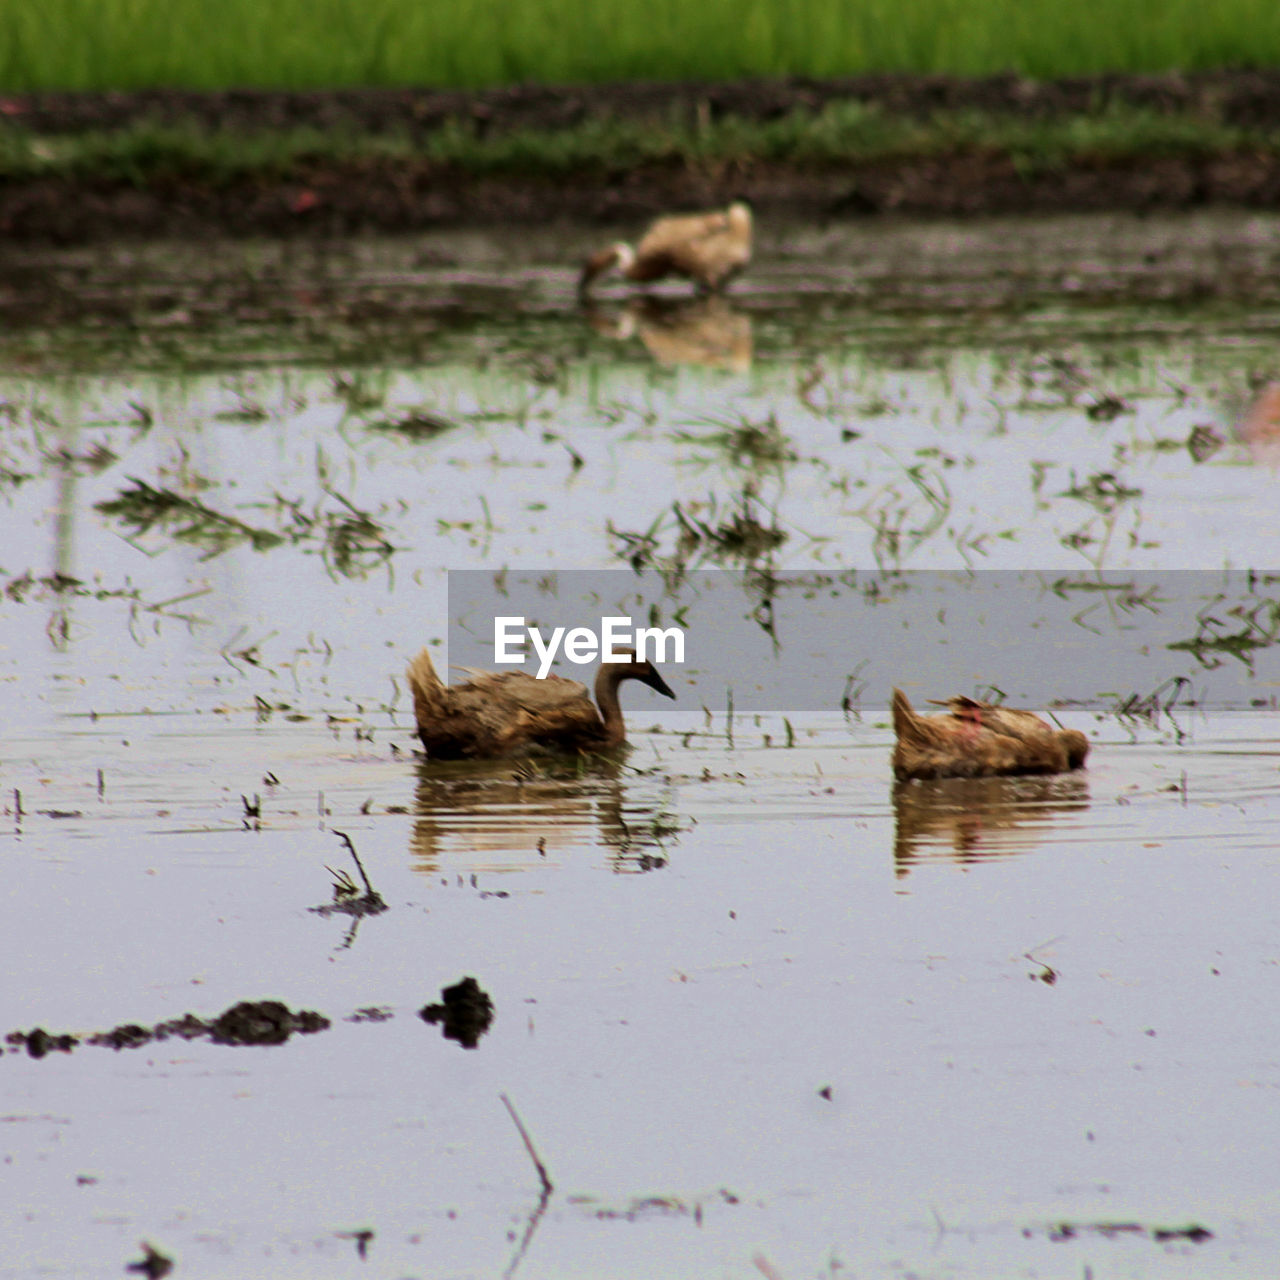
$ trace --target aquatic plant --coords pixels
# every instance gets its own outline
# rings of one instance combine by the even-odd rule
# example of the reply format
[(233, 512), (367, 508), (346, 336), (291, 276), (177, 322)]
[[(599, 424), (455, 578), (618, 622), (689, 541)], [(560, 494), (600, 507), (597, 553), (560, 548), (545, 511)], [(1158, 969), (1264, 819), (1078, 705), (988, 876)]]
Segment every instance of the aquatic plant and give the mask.
[[(1197, 615), (1198, 630), (1194, 636), (1167, 645), (1170, 650), (1190, 652), (1202, 667), (1210, 670), (1222, 666), (1225, 657), (1235, 658), (1252, 671), (1256, 652), (1270, 648), (1280, 640), (1280, 599), (1268, 598), (1237, 603), (1222, 611), (1223, 617), (1218, 616), (1217, 607), (1225, 602), (1225, 597), (1219, 597)], [(1237, 625), (1233, 627), (1226, 619), (1233, 619)]]
[(724, 421), (708, 418), (699, 421), (714, 429), (702, 432), (680, 430), (672, 433), (672, 440), (677, 444), (694, 446), (709, 451), (720, 460), (749, 471), (779, 471), (787, 464), (797, 461), (799, 457), (786, 434), (782, 431), (775, 414), (771, 413), (760, 422), (753, 422), (744, 417), (736, 421)]
[(260, 552), (281, 544), (285, 539), (282, 534), (252, 527), (235, 517), (223, 514), (199, 502), (168, 489), (157, 488), (133, 477), (129, 487), (121, 491), (116, 498), (97, 503), (94, 508), (105, 515), (118, 517), (131, 530), (131, 536), (141, 536), (157, 527), (166, 529), (175, 540), (200, 548), (205, 559), (220, 555), (234, 546), (247, 543)]

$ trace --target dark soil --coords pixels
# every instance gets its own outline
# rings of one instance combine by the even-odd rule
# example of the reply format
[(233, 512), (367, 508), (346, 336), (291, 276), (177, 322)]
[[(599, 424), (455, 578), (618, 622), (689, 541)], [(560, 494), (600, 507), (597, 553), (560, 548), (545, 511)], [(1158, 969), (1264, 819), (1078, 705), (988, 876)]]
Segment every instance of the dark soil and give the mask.
[(102, 94), (48, 93), (0, 100), (0, 112), (36, 133), (70, 133), (122, 127), (144, 119), (167, 123), (194, 120), (207, 127), (243, 131), (303, 126), (362, 133), (405, 131), (421, 137), (452, 119), (471, 119), (496, 132), (518, 129), (555, 130), (600, 117), (661, 120), (735, 117), (762, 121), (847, 100), (877, 103), (889, 112), (922, 117), (943, 109), (1012, 112), (1041, 117), (1095, 111), (1113, 102), (1146, 107), (1159, 112), (1211, 115), (1227, 124), (1255, 127), (1280, 126), (1280, 70), (1134, 76), (1111, 75), (1035, 83), (1013, 75), (974, 79), (938, 76), (873, 75), (833, 80), (756, 80), (727, 83), (638, 83), (586, 86), (527, 86), (471, 92), (422, 89), (288, 92), (267, 90), (201, 92), (160, 90)]
[[(98, 178), (0, 181), (0, 233), (13, 242), (80, 243), (118, 237), (332, 236), (484, 223), (541, 223), (558, 219), (632, 224), (655, 213), (745, 197), (763, 214), (818, 218), (895, 212), (952, 216), (1017, 212), (1174, 209), (1214, 204), (1280, 207), (1280, 158), (1267, 153), (1239, 152), (1219, 155), (1165, 155), (1120, 161), (1094, 160), (1028, 174), (1002, 156), (944, 155), (818, 170), (761, 161), (713, 169), (673, 164), (559, 179), (480, 176), (418, 161), (309, 162), (285, 177), (245, 179), (220, 185), (173, 178), (147, 185)], [(968, 109), (1044, 117), (1089, 112), (1120, 103), (1255, 128), (1280, 127), (1280, 72), (1254, 71), (1136, 77), (1107, 76), (1040, 83), (1009, 76), (983, 79), (877, 76), (834, 81), (756, 81), (725, 84), (633, 84), (586, 87), (527, 87), (471, 93), (404, 90), (169, 92), (34, 95), (0, 101), (6, 119), (42, 134), (118, 129), (145, 119), (247, 132), (303, 126), (363, 135), (395, 131), (421, 137), (450, 120), (465, 120), (485, 134), (518, 129), (556, 130), (593, 118), (713, 120), (728, 115), (763, 121), (844, 99), (879, 103), (886, 111), (913, 116)]]

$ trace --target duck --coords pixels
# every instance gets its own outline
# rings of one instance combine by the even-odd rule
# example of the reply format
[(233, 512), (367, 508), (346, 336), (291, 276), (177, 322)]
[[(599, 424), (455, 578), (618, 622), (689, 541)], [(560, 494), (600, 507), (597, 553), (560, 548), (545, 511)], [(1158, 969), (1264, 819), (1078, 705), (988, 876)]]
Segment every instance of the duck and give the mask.
[(653, 222), (635, 246), (620, 241), (590, 256), (583, 266), (578, 285), (579, 296), (586, 298), (595, 279), (616, 268), (625, 279), (642, 285), (674, 275), (693, 280), (702, 292), (716, 292), (749, 263), (752, 251), (752, 215), (749, 206), (741, 201), (730, 204), (726, 209), (693, 214), (664, 216)]
[(466, 682), (446, 687), (438, 676), (428, 650), (424, 647), (409, 663), (406, 674), (412, 692), (417, 732), (427, 756), (438, 759), (492, 759), (539, 749), (566, 752), (608, 752), (626, 745), (626, 730), (619, 699), (619, 685), (633, 679), (672, 699), (676, 696), (653, 665), (628, 650), (617, 650), (624, 660), (601, 663), (594, 682), (594, 704), (584, 684), (554, 675), (539, 679), (520, 671), (495, 672), (465, 668)]
[(1090, 747), (1086, 736), (1077, 730), (1057, 729), (1032, 712), (990, 704), (959, 695), (940, 704), (948, 708), (941, 714), (923, 716), (916, 713), (906, 695), (895, 687), (892, 697), (892, 712), (896, 741), (891, 764), (898, 780), (952, 777), (982, 777), (1002, 775), (1063, 773), (1083, 766)]

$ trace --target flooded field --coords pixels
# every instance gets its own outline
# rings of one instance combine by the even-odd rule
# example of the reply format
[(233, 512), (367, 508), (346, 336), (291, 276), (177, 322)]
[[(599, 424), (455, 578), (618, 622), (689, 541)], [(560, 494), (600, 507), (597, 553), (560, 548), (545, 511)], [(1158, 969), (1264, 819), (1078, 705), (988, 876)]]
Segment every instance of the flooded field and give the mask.
[[(580, 310), (572, 268), (591, 238), (574, 230), (318, 246), (258, 244), (52, 252), (0, 263), (0, 620), (0, 790), (7, 899), (0, 1067), (0, 1191), (8, 1210), (0, 1277), (113, 1275), (159, 1251), (179, 1276), (654, 1277), (1260, 1276), (1280, 1267), (1280, 843), (1277, 495), (1280, 472), (1280, 217), (1203, 217), (769, 229), (759, 263), (724, 300), (609, 292)], [(623, 695), (633, 749), (625, 761), (428, 764), (417, 754), (404, 662), (449, 633), (450, 571), (625, 571), (670, 616), (689, 570), (740, 574), (743, 614), (766, 639), (758, 673), (706, 692), (728, 652), (667, 673), (676, 703), (633, 685)], [(896, 684), (919, 702), (998, 687), (1089, 735), (1088, 768), (1058, 777), (893, 784), (887, 692)], [(873, 602), (889, 623), (813, 638), (806, 589)], [(829, 700), (764, 700), (785, 653), (804, 647)], [(1028, 604), (1000, 618), (972, 602), (994, 582), (1016, 582)], [(1067, 620), (1039, 632), (1041, 612), (1065, 599)]]

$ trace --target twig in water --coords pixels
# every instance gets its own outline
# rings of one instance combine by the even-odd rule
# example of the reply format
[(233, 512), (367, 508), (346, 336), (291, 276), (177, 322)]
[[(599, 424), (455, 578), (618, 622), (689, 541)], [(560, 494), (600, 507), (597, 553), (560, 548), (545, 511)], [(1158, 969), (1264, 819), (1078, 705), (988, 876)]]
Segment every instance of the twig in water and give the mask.
[(503, 1275), (503, 1280), (510, 1280), (527, 1250), (538, 1225), (547, 1208), (553, 1187), (545, 1167), (537, 1154), (530, 1137), (508, 1096), (503, 1092), (500, 1097), (512, 1118), (540, 1177), (541, 1190), (537, 1204), (532, 1212), (522, 1237)]
[(782, 1280), (780, 1273), (774, 1268), (765, 1255), (758, 1253), (753, 1256), (752, 1261), (757, 1270), (768, 1280)]
[(931, 1205), (930, 1210), (935, 1221), (937, 1229), (932, 1248), (935, 1253), (939, 1245), (947, 1233), (947, 1227), (936, 1207)]
[(500, 1097), (514, 1122), (539, 1176), (544, 1193), (549, 1196), (553, 1190), (553, 1185), (549, 1177), (545, 1166), (541, 1160), (526, 1129), (508, 1096), (503, 1092)]
[(339, 838), (346, 846), (352, 857), (364, 883), (368, 895), (372, 898), (377, 896), (371, 884), (352, 841), (346, 833), (334, 830), (332, 834)]

